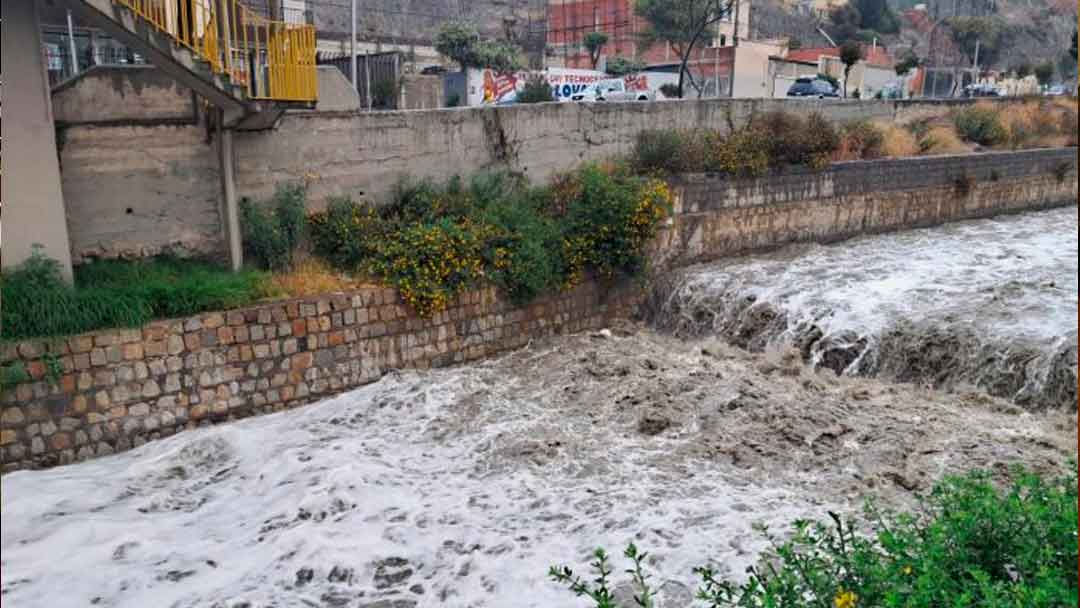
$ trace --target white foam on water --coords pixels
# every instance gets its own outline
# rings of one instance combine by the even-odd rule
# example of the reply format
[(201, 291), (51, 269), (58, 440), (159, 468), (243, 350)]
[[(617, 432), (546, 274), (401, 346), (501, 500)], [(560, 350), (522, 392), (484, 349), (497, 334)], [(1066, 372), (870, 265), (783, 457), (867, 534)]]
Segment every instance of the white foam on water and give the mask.
[(687, 268), (657, 322), (696, 333), (715, 333), (755, 350), (800, 348), (812, 363), (851, 375), (874, 375), (947, 387), (978, 387), (1035, 407), (1075, 404), (1076, 323), (1078, 307), (1078, 214), (1077, 207), (958, 223), (935, 228), (863, 237), (831, 245), (795, 245), (775, 253), (729, 260)]
[[(751, 524), (761, 522), (785, 529), (794, 518), (824, 514), (820, 501), (800, 496), (798, 490), (729, 477), (706, 461), (657, 466), (669, 448), (664, 437), (625, 436), (573, 419), (561, 419), (550, 394), (521, 394), (515, 382), (478, 365), (449, 370), (390, 376), (377, 383), (306, 408), (184, 433), (119, 455), (46, 471), (12, 473), (2, 478), (2, 581), (5, 607), (103, 606), (133, 608), (187, 606), (364, 606), (392, 590), (391, 598), (416, 600), (418, 606), (579, 606), (568, 593), (545, 579), (548, 567), (559, 562), (584, 566), (589, 552), (600, 544), (617, 553), (633, 538), (653, 552), (665, 573), (693, 589), (691, 569), (706, 555), (715, 558), (725, 572), (740, 574), (765, 546)], [(401, 557), (382, 572), (414, 571), (404, 582), (377, 590), (380, 561)], [(543, 428), (580, 438), (561, 452), (546, 453)], [(311, 581), (298, 586), (298, 571), (312, 569)], [(422, 584), (422, 596), (407, 590)]]
[(698, 267), (688, 275), (689, 290), (752, 294), (761, 302), (773, 303), (799, 320), (811, 320), (831, 331), (851, 330), (868, 335), (882, 331), (900, 319), (965, 324), (995, 335), (1048, 342), (1066, 335), (1076, 327), (1078, 282), (1077, 207), (958, 223), (940, 227), (858, 238), (828, 246), (796, 246), (772, 255), (754, 256)]

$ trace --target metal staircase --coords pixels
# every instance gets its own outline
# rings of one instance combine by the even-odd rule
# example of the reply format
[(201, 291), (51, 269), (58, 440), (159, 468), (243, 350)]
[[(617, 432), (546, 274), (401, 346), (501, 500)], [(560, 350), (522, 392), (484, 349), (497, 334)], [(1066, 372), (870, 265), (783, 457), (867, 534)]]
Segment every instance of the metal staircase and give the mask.
[(316, 40), (314, 26), (268, 20), (235, 0), (63, 0), (81, 20), (106, 31), (122, 42), (146, 55), (149, 61), (222, 110), (225, 126), (239, 128), (263, 128), (272, 124), (285, 109), (296, 107), (312, 108), (318, 98), (315, 57)]

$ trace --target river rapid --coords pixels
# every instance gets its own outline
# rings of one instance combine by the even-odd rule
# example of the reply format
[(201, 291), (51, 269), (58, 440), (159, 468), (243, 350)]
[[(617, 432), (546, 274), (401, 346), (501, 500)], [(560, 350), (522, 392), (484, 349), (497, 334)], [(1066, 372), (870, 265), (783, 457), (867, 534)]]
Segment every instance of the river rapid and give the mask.
[(1056, 210), (959, 223), (942, 227), (859, 238), (832, 245), (793, 246), (775, 253), (688, 268), (660, 286), (652, 304), (654, 323), (681, 336), (715, 335), (752, 351), (796, 348), (808, 364), (840, 374), (879, 377), (886, 380), (921, 384), (947, 390), (980, 389), (1030, 408), (1076, 406), (1078, 255), (1076, 206)]

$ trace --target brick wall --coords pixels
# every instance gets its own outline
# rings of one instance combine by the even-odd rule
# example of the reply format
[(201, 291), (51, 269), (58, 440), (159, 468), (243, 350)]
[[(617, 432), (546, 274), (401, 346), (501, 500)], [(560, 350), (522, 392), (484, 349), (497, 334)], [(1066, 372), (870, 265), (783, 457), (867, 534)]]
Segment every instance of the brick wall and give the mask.
[[(247, 309), (154, 323), (141, 329), (105, 331), (62, 339), (0, 345), (0, 364), (19, 359), (34, 378), (0, 395), (0, 462), (4, 470), (60, 464), (120, 451), (194, 426), (297, 406), (375, 380), (390, 369), (435, 367), (475, 360), (521, 346), (540, 336), (602, 327), (614, 317), (629, 314), (641, 293), (633, 284), (608, 289), (589, 282), (569, 292), (514, 308), (491, 288), (460, 297), (448, 311), (430, 320), (419, 319), (401, 304), (395, 290), (372, 288), (352, 293), (274, 303)], [(797, 171), (760, 179), (736, 180), (707, 176), (688, 176), (672, 181), (677, 198), (675, 214), (651, 247), (654, 266), (672, 266), (802, 241), (826, 242), (853, 236), (1011, 212), (1077, 203), (1076, 153), (1074, 149), (844, 163), (821, 172)], [(56, 353), (63, 372), (50, 379), (44, 353)]]

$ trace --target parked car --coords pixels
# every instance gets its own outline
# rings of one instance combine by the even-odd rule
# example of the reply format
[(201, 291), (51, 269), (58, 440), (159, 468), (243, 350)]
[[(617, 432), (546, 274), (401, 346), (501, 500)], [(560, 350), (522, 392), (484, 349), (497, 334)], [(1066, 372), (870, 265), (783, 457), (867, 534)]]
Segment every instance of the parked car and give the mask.
[(647, 89), (629, 90), (623, 78), (602, 80), (571, 96), (571, 101), (590, 102), (602, 102), (609, 101), (613, 102), (628, 101), (650, 101), (655, 99), (655, 92)]
[(983, 84), (975, 84), (967, 85), (964, 89), (964, 96), (969, 98), (980, 97), (1002, 97), (1006, 95), (1001, 89), (991, 84), (981, 83)]
[(838, 90), (828, 81), (823, 79), (807, 78), (798, 78), (792, 86), (788, 89), (787, 96), (794, 97), (836, 98), (840, 96)]
[(1066, 89), (1064, 85), (1054, 85), (1047, 88), (1044, 95), (1049, 96), (1063, 96), (1067, 94)]

